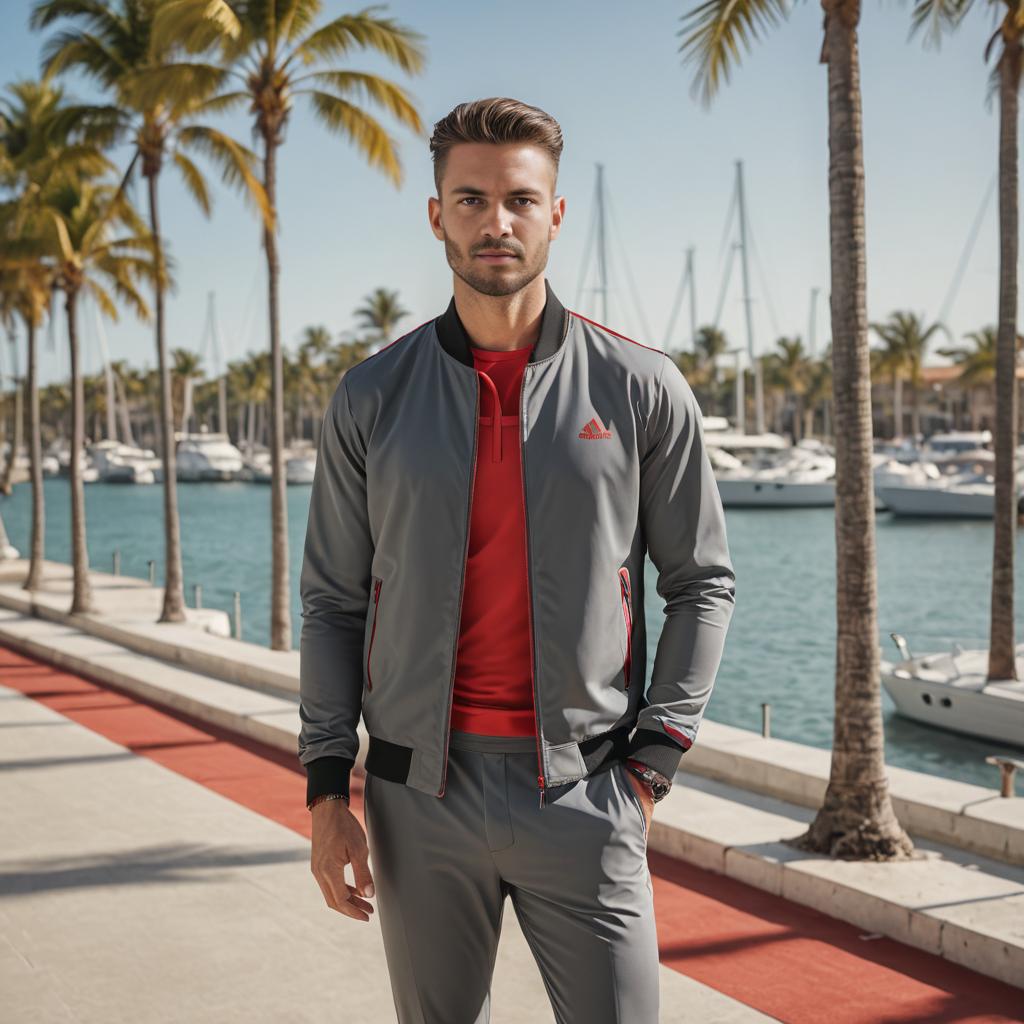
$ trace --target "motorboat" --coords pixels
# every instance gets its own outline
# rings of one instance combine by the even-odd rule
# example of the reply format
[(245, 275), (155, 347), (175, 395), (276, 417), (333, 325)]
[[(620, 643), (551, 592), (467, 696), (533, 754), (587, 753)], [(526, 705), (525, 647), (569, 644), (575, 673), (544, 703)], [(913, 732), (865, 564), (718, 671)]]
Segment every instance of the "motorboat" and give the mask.
[[(942, 473), (934, 464), (924, 463), (919, 471), (896, 483), (884, 483), (877, 487), (878, 495), (895, 516), (968, 518), (993, 518), (995, 503), (995, 485), (993, 473), (986, 465), (977, 464), (954, 473)], [(1019, 470), (1016, 478), (1018, 511), (1024, 511), (1024, 498), (1022, 494), (1022, 476)]]
[(307, 485), (312, 484), (316, 465), (316, 453), (313, 451), (300, 454), (294, 454), (287, 458), (285, 463), (286, 471), (286, 480), (289, 485)]
[[(307, 485), (312, 483), (316, 464), (316, 452), (312, 448), (307, 447), (294, 450), (287, 450), (284, 454), (285, 479), (287, 485)], [(271, 456), (269, 451), (262, 450), (247, 458), (243, 478), (251, 482), (270, 484), (272, 480)]]
[(95, 442), (87, 447), (88, 454), (97, 470), (99, 480), (108, 483), (151, 484), (156, 483), (158, 471), (161, 467), (161, 461), (152, 450), (141, 448), (110, 439)]
[(198, 433), (180, 434), (176, 449), (177, 477), (179, 481), (197, 482), (204, 481), (227, 481), (239, 479), (244, 466), (242, 454), (225, 433), (202, 431)]
[(959, 644), (953, 644), (950, 650), (913, 656), (903, 635), (891, 633), (900, 657), (896, 661), (880, 660), (881, 683), (901, 715), (925, 724), (991, 741), (1024, 746), (1024, 643), (1015, 647), (1016, 680), (986, 680), (989, 650), (985, 649), (964, 650)]
[(716, 471), (716, 480), (724, 507), (835, 507), (835, 457), (819, 439), (805, 439), (783, 450), (759, 455), (740, 465)]

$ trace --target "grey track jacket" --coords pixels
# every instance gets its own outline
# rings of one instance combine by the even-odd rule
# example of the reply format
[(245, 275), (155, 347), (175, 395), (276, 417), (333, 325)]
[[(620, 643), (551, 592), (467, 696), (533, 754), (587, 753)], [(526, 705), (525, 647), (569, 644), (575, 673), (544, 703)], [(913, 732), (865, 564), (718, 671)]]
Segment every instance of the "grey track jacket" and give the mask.
[[(735, 600), (735, 577), (728, 550), (723, 507), (704, 443), (701, 413), (687, 380), (669, 357), (562, 307), (548, 282), (539, 339), (523, 374), (520, 410), (539, 794), (607, 767), (613, 760), (629, 755), (670, 777), (693, 741), (714, 685)], [(301, 603), (299, 759), (307, 771), (307, 801), (324, 792), (348, 792), (349, 773), (356, 759), (360, 713), (369, 737), (365, 771), (437, 796), (444, 794), (451, 708), (476, 455), (480, 389), (468, 339), (452, 299), (445, 314), (424, 323), (344, 373), (325, 411), (312, 490), (300, 580)], [(649, 686), (645, 686), (647, 654), (643, 565), (648, 552), (658, 573), (656, 588), (666, 607)]]

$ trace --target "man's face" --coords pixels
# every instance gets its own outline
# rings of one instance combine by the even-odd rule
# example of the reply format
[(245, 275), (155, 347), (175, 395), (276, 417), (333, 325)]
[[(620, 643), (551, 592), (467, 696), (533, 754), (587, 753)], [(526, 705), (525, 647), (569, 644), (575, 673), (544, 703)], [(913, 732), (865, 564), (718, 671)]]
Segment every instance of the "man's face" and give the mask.
[[(557, 236), (564, 213), (565, 197), (554, 198), (555, 169), (546, 151), (533, 144), (458, 143), (449, 150), (439, 198), (428, 198), (428, 212), (434, 236), (444, 241), (447, 260), (454, 273), (475, 290), (486, 295), (499, 296), (517, 293), (545, 269), (550, 243)], [(499, 250), (504, 256), (492, 257), (485, 254)]]

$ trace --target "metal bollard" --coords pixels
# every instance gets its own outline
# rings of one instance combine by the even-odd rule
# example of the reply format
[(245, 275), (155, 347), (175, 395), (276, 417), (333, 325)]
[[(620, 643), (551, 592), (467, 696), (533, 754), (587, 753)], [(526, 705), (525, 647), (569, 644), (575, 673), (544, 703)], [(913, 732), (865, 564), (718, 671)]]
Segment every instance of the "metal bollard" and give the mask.
[(1017, 759), (995, 755), (986, 756), (986, 763), (997, 765), (1001, 772), (1001, 784), (1000, 797), (1005, 798), (1015, 797), (1014, 786), (1015, 773), (1018, 768), (1024, 768), (1024, 761)]
[(197, 583), (193, 585), (193, 603), (195, 609), (202, 609), (202, 595), (201, 584)]
[(148, 576), (150, 585), (155, 585), (155, 578), (156, 574), (155, 569), (155, 560), (148, 560)]
[(235, 639), (242, 640), (242, 628), (241, 609), (240, 592), (235, 591), (233, 595), (234, 631)]
[(112, 569), (113, 575), (117, 576), (120, 575), (120, 553), (119, 549), (115, 549), (112, 558)]
[(767, 702), (761, 702), (762, 716), (762, 726), (761, 733), (763, 738), (770, 738), (770, 719), (771, 705)]

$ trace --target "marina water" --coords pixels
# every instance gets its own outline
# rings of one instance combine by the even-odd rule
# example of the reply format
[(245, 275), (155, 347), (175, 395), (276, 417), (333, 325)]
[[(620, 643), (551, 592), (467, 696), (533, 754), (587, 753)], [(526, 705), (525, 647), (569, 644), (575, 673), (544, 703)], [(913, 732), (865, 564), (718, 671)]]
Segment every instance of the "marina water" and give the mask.
[[(826, 749), (831, 744), (835, 669), (835, 558), (833, 509), (728, 509), (729, 544), (737, 575), (737, 600), (722, 664), (706, 715), (707, 719), (759, 732), (762, 700), (771, 703), (771, 735)], [(993, 527), (989, 520), (908, 520), (877, 514), (879, 641), (884, 658), (896, 658), (889, 632), (903, 633), (913, 654), (948, 649), (954, 641), (966, 648), (987, 647)], [(243, 640), (266, 645), (269, 634), (270, 560), (270, 489), (254, 483), (179, 484), (185, 596), (191, 606), (194, 583), (201, 584), (203, 606), (231, 612), (233, 591), (241, 592)], [(149, 559), (156, 560), (156, 582), (163, 581), (162, 488), (95, 483), (85, 486), (90, 567), (110, 573), (113, 552), (119, 549), (121, 574), (147, 578)], [(998, 769), (984, 762), (994, 752), (1024, 757), (1024, 749), (932, 729), (897, 716), (883, 692), (887, 763), (997, 789)], [(299, 485), (287, 488), (293, 644), (297, 649), (301, 625), (298, 585), (310, 487)], [(69, 492), (66, 478), (45, 479), (47, 530), (45, 554), (48, 560), (70, 562)], [(0, 505), (10, 540), (24, 558), (29, 554), (30, 486), (22, 483)], [(646, 570), (649, 675), (663, 618), (663, 602), (655, 591), (656, 570), (648, 559)], [(1019, 556), (1016, 565), (1017, 643), (1023, 642), (1024, 574)]]

